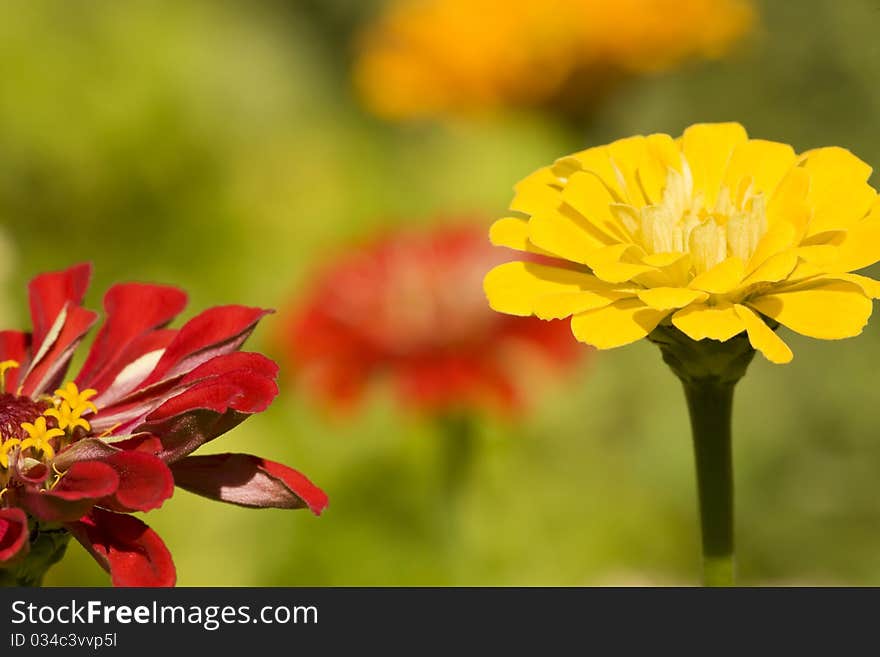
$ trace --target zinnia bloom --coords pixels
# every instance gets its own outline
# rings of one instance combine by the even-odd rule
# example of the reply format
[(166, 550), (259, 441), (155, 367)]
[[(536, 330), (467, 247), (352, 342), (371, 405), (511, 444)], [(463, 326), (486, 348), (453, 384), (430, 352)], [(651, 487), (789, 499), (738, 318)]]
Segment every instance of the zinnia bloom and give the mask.
[(493, 248), (480, 229), (454, 227), (425, 233), (410, 231), (389, 235), (342, 256), (315, 279), (304, 302), (295, 303), (278, 339), (302, 378), (325, 400), (344, 405), (359, 398), (370, 381), (385, 375), (391, 379), (405, 406), (437, 412), (486, 408), (513, 410), (525, 403), (520, 372), (529, 362), (557, 367), (571, 364), (580, 350), (563, 323), (500, 316), (487, 308), (479, 284), (484, 275), (492, 266), (512, 255)]
[(498, 266), (485, 277), (484, 286), (492, 307), (507, 314), (570, 319), (576, 338), (604, 350), (648, 337), (659, 345), (664, 359), (683, 384), (693, 432), (706, 585), (734, 584), (733, 472), (731, 419), (734, 388), (757, 351), (776, 364), (791, 361), (792, 351), (774, 331), (780, 324), (811, 338), (838, 339), (858, 335), (866, 324), (880, 290), (879, 282), (852, 272), (880, 261), (880, 200), (867, 181), (872, 169), (844, 148), (818, 148), (798, 155), (786, 144), (749, 138), (740, 124), (691, 125), (678, 140), (664, 134), (633, 137), (576, 153), (532, 174), (518, 185), (512, 209), (529, 217), (500, 219), (490, 231), (494, 243), (552, 257), (557, 263), (512, 262)]
[(664, 134), (632, 137), (576, 153), (530, 175), (518, 185), (511, 209), (529, 215), (528, 219), (503, 218), (490, 231), (494, 244), (550, 255), (565, 263), (547, 265), (524, 261), (500, 265), (487, 275), (484, 286), (493, 309), (515, 315), (536, 315), (545, 319), (569, 317), (576, 339), (604, 350), (645, 338), (657, 325), (671, 325), (692, 339), (726, 341), (744, 332), (752, 346), (774, 363), (790, 362), (793, 353), (774, 330), (779, 323), (801, 334), (819, 339), (838, 339), (859, 335), (872, 312), (872, 298), (880, 297), (880, 283), (852, 272), (880, 261), (880, 207), (875, 190), (866, 183), (872, 168), (848, 151), (837, 147), (818, 148), (798, 155), (787, 144), (749, 138), (741, 124), (694, 124), (678, 140)]
[(690, 58), (715, 58), (723, 54), (750, 28), (754, 15), (748, 0), (562, 0), (396, 0), (364, 35), (355, 69), (356, 83), (371, 111), (391, 119), (457, 115), (508, 108), (552, 107), (568, 113), (582, 114), (614, 83), (632, 76), (666, 70)]
[[(39, 584), (45, 569), (61, 556), (68, 533), (73, 535), (111, 575), (114, 586), (170, 586), (176, 581), (171, 555), (159, 537), (131, 512), (154, 510), (172, 495), (174, 485), (213, 499), (249, 507), (309, 508), (317, 514), (326, 506), (326, 496), (303, 475), (283, 465), (245, 454), (188, 455), (202, 445), (231, 429), (254, 413), (265, 410), (277, 393), (277, 366), (261, 354), (238, 351), (267, 310), (232, 305), (208, 309), (175, 330), (165, 326), (186, 306), (186, 294), (172, 287), (134, 283), (113, 285), (104, 298), (106, 318), (75, 380), (64, 378), (74, 351), (98, 316), (81, 306), (91, 274), (89, 264), (35, 277), (29, 287), (33, 332), (2, 331), (0, 340), (0, 579)], [(58, 554), (40, 554), (40, 564), (28, 564), (28, 550), (47, 541), (62, 547)]]

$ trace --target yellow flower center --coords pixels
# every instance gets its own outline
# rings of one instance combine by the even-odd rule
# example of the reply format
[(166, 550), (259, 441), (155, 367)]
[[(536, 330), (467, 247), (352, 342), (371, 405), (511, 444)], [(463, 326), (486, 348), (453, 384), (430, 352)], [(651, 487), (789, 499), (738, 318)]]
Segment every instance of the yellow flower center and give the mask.
[(19, 449), (22, 454), (29, 450), (35, 453), (39, 453), (43, 455), (45, 459), (50, 460), (54, 458), (55, 450), (50, 441), (54, 438), (65, 435), (64, 431), (60, 429), (47, 427), (46, 416), (39, 416), (33, 423), (25, 422), (21, 426), (26, 432), (28, 437), (20, 443)]
[(20, 440), (12, 438), (4, 441), (0, 437), (0, 467), (6, 470), (9, 466), (9, 452), (20, 444)]
[(695, 274), (703, 273), (732, 255), (747, 262), (767, 228), (767, 222), (764, 195), (755, 193), (747, 178), (737, 191), (723, 186), (714, 205), (708, 208), (702, 193), (695, 193), (690, 171), (685, 161), (682, 172), (672, 168), (668, 168), (665, 188), (659, 203), (638, 208), (624, 203), (612, 205), (612, 211), (648, 253), (690, 253), (692, 260), (692, 266)]
[(73, 429), (81, 427), (88, 432), (91, 428), (90, 423), (86, 420), (80, 417), (84, 411), (83, 407), (72, 408), (68, 401), (62, 401), (60, 406), (47, 409), (43, 414), (47, 417), (52, 417), (56, 419), (58, 429), (63, 430)]
[[(97, 414), (97, 406), (89, 400), (98, 393), (94, 389), (79, 390), (75, 383), (69, 382), (51, 396), (35, 401), (27, 397), (19, 397), (4, 393), (0, 399), (0, 418), (4, 418), (3, 431), (7, 434), (6, 439), (0, 434), (0, 471), (9, 470), (15, 459), (24, 458), (47, 463), (52, 461), (59, 450), (76, 439), (75, 432), (80, 429), (86, 432), (91, 430), (91, 424), (82, 416), (88, 413)], [(0, 381), (7, 370), (19, 366), (13, 361), (0, 362)], [(54, 420), (55, 427), (48, 424), (49, 419)]]
[(58, 406), (58, 400), (68, 403), (72, 411), (80, 413), (90, 409), (92, 413), (97, 413), (97, 407), (89, 400), (97, 394), (97, 391), (93, 389), (88, 389), (80, 391), (75, 383), (71, 381), (61, 388), (55, 391), (55, 405)]

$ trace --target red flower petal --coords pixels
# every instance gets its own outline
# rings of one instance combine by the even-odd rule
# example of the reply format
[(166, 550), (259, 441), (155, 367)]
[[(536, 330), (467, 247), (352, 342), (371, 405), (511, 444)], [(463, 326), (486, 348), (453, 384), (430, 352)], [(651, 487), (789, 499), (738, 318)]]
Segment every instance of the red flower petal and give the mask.
[(57, 321), (62, 322), (57, 336), (53, 341), (54, 328), (50, 334), (46, 336), (44, 343), (37, 348), (21, 386), (21, 394), (35, 397), (48, 390), (53, 390), (61, 383), (76, 347), (97, 319), (97, 314), (80, 306), (69, 306), (63, 314), (57, 317)]
[(169, 587), (175, 585), (176, 577), (174, 564), (170, 553), (158, 535), (145, 524), (133, 516), (115, 513), (96, 508), (77, 522), (67, 524), (68, 529), (92, 555), (101, 566), (110, 573), (113, 585), (120, 587)]
[[(127, 352), (132, 343), (169, 322), (183, 310), (187, 301), (187, 294), (174, 287), (134, 283), (113, 285), (105, 294), (104, 305), (107, 319), (99, 332), (77, 379), (79, 387), (92, 387), (101, 391), (123, 369), (146, 351), (136, 355)], [(175, 333), (167, 334), (167, 341), (158, 348), (165, 347)]]
[(193, 409), (208, 409), (222, 413), (230, 409), (250, 414), (265, 410), (277, 395), (278, 389), (274, 380), (259, 373), (246, 370), (236, 370), (195, 384), (177, 395), (167, 400), (146, 418), (147, 423), (156, 422), (179, 415)]
[(272, 311), (235, 305), (210, 308), (193, 318), (182, 327), (148, 378), (143, 382), (142, 387), (180, 375), (219, 355), (236, 351), (251, 333), (260, 319)]
[(100, 410), (98, 414), (89, 418), (93, 433), (98, 434), (109, 431), (116, 435), (131, 433), (133, 428), (141, 423), (146, 416), (168, 399), (181, 391), (181, 387), (177, 385), (178, 379), (163, 382), (142, 390), (135, 390), (121, 399), (116, 399), (106, 406), (100, 406), (108, 396), (113, 397), (112, 389), (96, 401)]
[(171, 467), (177, 485), (191, 492), (213, 499), (242, 506), (261, 508), (269, 507), (291, 509), (307, 507), (318, 516), (328, 504), (327, 495), (299, 472), (281, 464), (245, 454), (227, 454), (190, 456), (174, 463)]
[(33, 330), (33, 343), (37, 351), (52, 327), (59, 313), (67, 306), (79, 306), (82, 302), (91, 277), (92, 265), (85, 262), (63, 271), (45, 273), (33, 278), (28, 287)]
[(237, 370), (224, 376), (206, 380), (169, 399), (149, 415), (134, 431), (152, 433), (160, 439), (164, 447), (161, 458), (167, 462), (172, 462), (190, 453), (203, 444), (230, 430), (253, 413), (264, 410), (279, 392), (274, 380), (246, 370)]
[(123, 512), (152, 510), (161, 506), (164, 501), (172, 496), (174, 489), (174, 480), (171, 472), (166, 464), (156, 456), (142, 451), (119, 451), (102, 461), (115, 470), (119, 478), (119, 485), (113, 495), (101, 501), (100, 506)]
[[(173, 340), (177, 333), (177, 329), (155, 329), (133, 339), (124, 349), (111, 365), (102, 369), (98, 377), (83, 380), (81, 375), (77, 377), (76, 384), (82, 388), (90, 387), (100, 392), (94, 401), (102, 410), (112, 406), (136, 390), (150, 373), (166, 348)], [(160, 386), (152, 386), (150, 393), (161, 394)]]
[(115, 443), (119, 448), (128, 451), (139, 451), (154, 455), (157, 455), (162, 452), (163, 448), (162, 444), (158, 437), (147, 433), (139, 433), (123, 441)]
[(477, 354), (444, 355), (413, 359), (401, 363), (398, 368), (397, 389), (402, 399), (412, 406), (428, 410), (441, 411), (458, 407), (483, 407), (513, 410), (517, 402), (516, 390), (509, 377), (496, 363)]
[(119, 451), (118, 447), (110, 445), (102, 440), (95, 438), (85, 438), (78, 441), (58, 454), (54, 460), (54, 465), (58, 468), (62, 470), (69, 468), (74, 463), (80, 461), (101, 461)]
[(274, 380), (277, 376), (279, 368), (275, 362), (259, 353), (243, 352), (234, 352), (215, 357), (192, 370), (181, 380), (182, 384), (198, 381), (209, 377), (223, 375), (238, 370), (245, 370)]
[(41, 485), (49, 476), (51, 471), (47, 465), (43, 463), (37, 463), (25, 470), (17, 467), (16, 478), (20, 481), (34, 485)]
[(502, 316), (489, 308), (478, 281), (493, 267), (511, 259), (515, 252), (492, 247), (481, 229), (462, 224), (424, 231), (405, 230), (391, 233), (341, 256), (315, 277), (304, 298), (285, 312), (277, 342), (294, 366), (298, 380), (336, 410), (345, 410), (360, 397), (366, 383), (381, 380), (395, 384), (405, 405), (427, 413), (456, 411), (463, 408), (515, 411), (530, 401), (533, 393), (531, 374), (549, 372), (548, 366), (558, 365), (560, 372), (576, 362), (583, 351), (571, 335), (567, 322), (547, 322), (539, 319)]
[[(102, 431), (110, 428), (124, 432), (136, 430), (143, 421), (161, 406), (172, 399), (178, 400), (166, 409), (173, 413), (204, 407), (203, 398), (217, 393), (210, 390), (221, 379), (238, 386), (242, 391), (232, 391), (233, 397), (242, 397), (242, 401), (232, 407), (244, 411), (248, 390), (261, 395), (260, 399), (254, 402), (248, 412), (258, 412), (264, 410), (278, 393), (273, 382), (278, 372), (278, 367), (273, 361), (257, 353), (235, 352), (217, 356), (197, 367), (175, 382), (153, 385), (149, 389), (137, 391), (114, 404), (102, 408), (101, 412), (92, 422), (93, 431)], [(197, 389), (196, 384), (200, 384), (204, 392), (196, 393), (189, 397), (177, 398), (189, 389)], [(219, 410), (225, 410), (227, 406), (222, 406)]]
[(20, 364), (19, 368), (7, 370), (5, 378), (5, 389), (0, 392), (14, 392), (17, 387), (19, 378), (24, 368), (28, 367), (28, 362), (31, 339), (31, 335), (23, 332), (7, 330), (8, 331), (0, 331), (0, 361), (13, 360)]
[(2, 508), (0, 512), (0, 563), (8, 561), (17, 556), (22, 556), (29, 548), (29, 532), (27, 516), (20, 508)]
[(65, 522), (78, 519), (90, 510), (97, 501), (114, 493), (119, 485), (119, 478), (115, 470), (109, 465), (96, 461), (80, 461), (72, 465), (52, 490), (42, 490), (25, 488), (16, 494), (16, 499), (30, 514), (41, 520), (56, 522)]

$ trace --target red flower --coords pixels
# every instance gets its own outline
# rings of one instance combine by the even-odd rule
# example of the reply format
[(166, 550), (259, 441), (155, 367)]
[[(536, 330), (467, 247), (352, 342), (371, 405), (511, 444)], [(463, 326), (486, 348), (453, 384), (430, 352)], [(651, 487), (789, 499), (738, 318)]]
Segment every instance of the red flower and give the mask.
[(176, 288), (136, 283), (114, 285), (103, 298), (107, 316), (76, 378), (62, 386), (74, 350), (98, 317), (81, 305), (91, 274), (90, 265), (77, 265), (65, 271), (38, 275), (29, 286), (33, 332), (0, 331), (0, 568), (19, 562), (28, 552), (29, 522), (39, 528), (65, 527), (109, 573), (115, 586), (172, 586), (176, 580), (172, 557), (158, 535), (129, 512), (154, 510), (172, 495), (174, 485), (214, 499), (250, 507), (308, 508), (318, 515), (327, 504), (327, 496), (298, 471), (252, 456), (235, 454), (188, 456), (201, 445), (228, 431), (252, 414), (265, 410), (276, 395), (277, 365), (260, 354), (238, 351), (267, 310), (237, 306), (215, 307), (201, 313), (176, 330), (166, 325), (185, 308), (186, 294)]
[(564, 323), (506, 316), (490, 311), (482, 289), (482, 276), (506, 258), (487, 242), (483, 230), (461, 227), (440, 229), (430, 233), (402, 232), (379, 240), (346, 255), (316, 278), (304, 303), (296, 306), (283, 326), (278, 340), (306, 383), (324, 400), (341, 406), (358, 399), (369, 381), (381, 374), (390, 376), (403, 402), (423, 410), (442, 411), (479, 407), (510, 411), (518, 408), (526, 401), (522, 377), (530, 375), (522, 360), (531, 357), (547, 365), (566, 366), (581, 352)]

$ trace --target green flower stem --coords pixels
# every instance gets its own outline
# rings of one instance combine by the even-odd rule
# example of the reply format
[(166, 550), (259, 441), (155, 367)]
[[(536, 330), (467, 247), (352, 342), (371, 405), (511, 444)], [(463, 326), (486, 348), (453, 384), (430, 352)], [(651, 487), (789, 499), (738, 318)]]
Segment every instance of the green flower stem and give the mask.
[(702, 539), (703, 567), (703, 585), (708, 586), (734, 586), (734, 489), (731, 438), (731, 415), (734, 387), (733, 383), (708, 380), (699, 380), (683, 384), (691, 421), (696, 469)]
[(441, 442), (442, 493), (441, 499), (450, 509), (454, 509), (458, 502), (470, 472), (473, 460), (475, 447), (474, 443), (476, 426), (474, 419), (470, 413), (462, 412), (443, 415), (438, 418), (438, 431)]
[(50, 567), (62, 559), (65, 553), (70, 537), (69, 532), (56, 526), (56, 528), (42, 528), (38, 526), (31, 530), (31, 541), (28, 553), (24, 558), (0, 570), (0, 587), (41, 587), (45, 575)]
[(697, 477), (703, 560), (703, 585), (708, 586), (734, 586), (734, 493), (731, 432), (732, 404), (735, 385), (745, 374), (755, 352), (744, 333), (723, 342), (708, 339), (695, 341), (670, 325), (660, 325), (648, 337), (660, 347), (663, 358), (683, 384), (691, 422)]
[(438, 493), (435, 498), (440, 506), (437, 512), (438, 528), (438, 546), (442, 552), (448, 584), (454, 585), (463, 580), (465, 574), (461, 572), (460, 554), (463, 540), (462, 516), (464, 508), (464, 497), (472, 471), (476, 454), (477, 422), (473, 413), (463, 412), (445, 414), (436, 418), (438, 473)]

